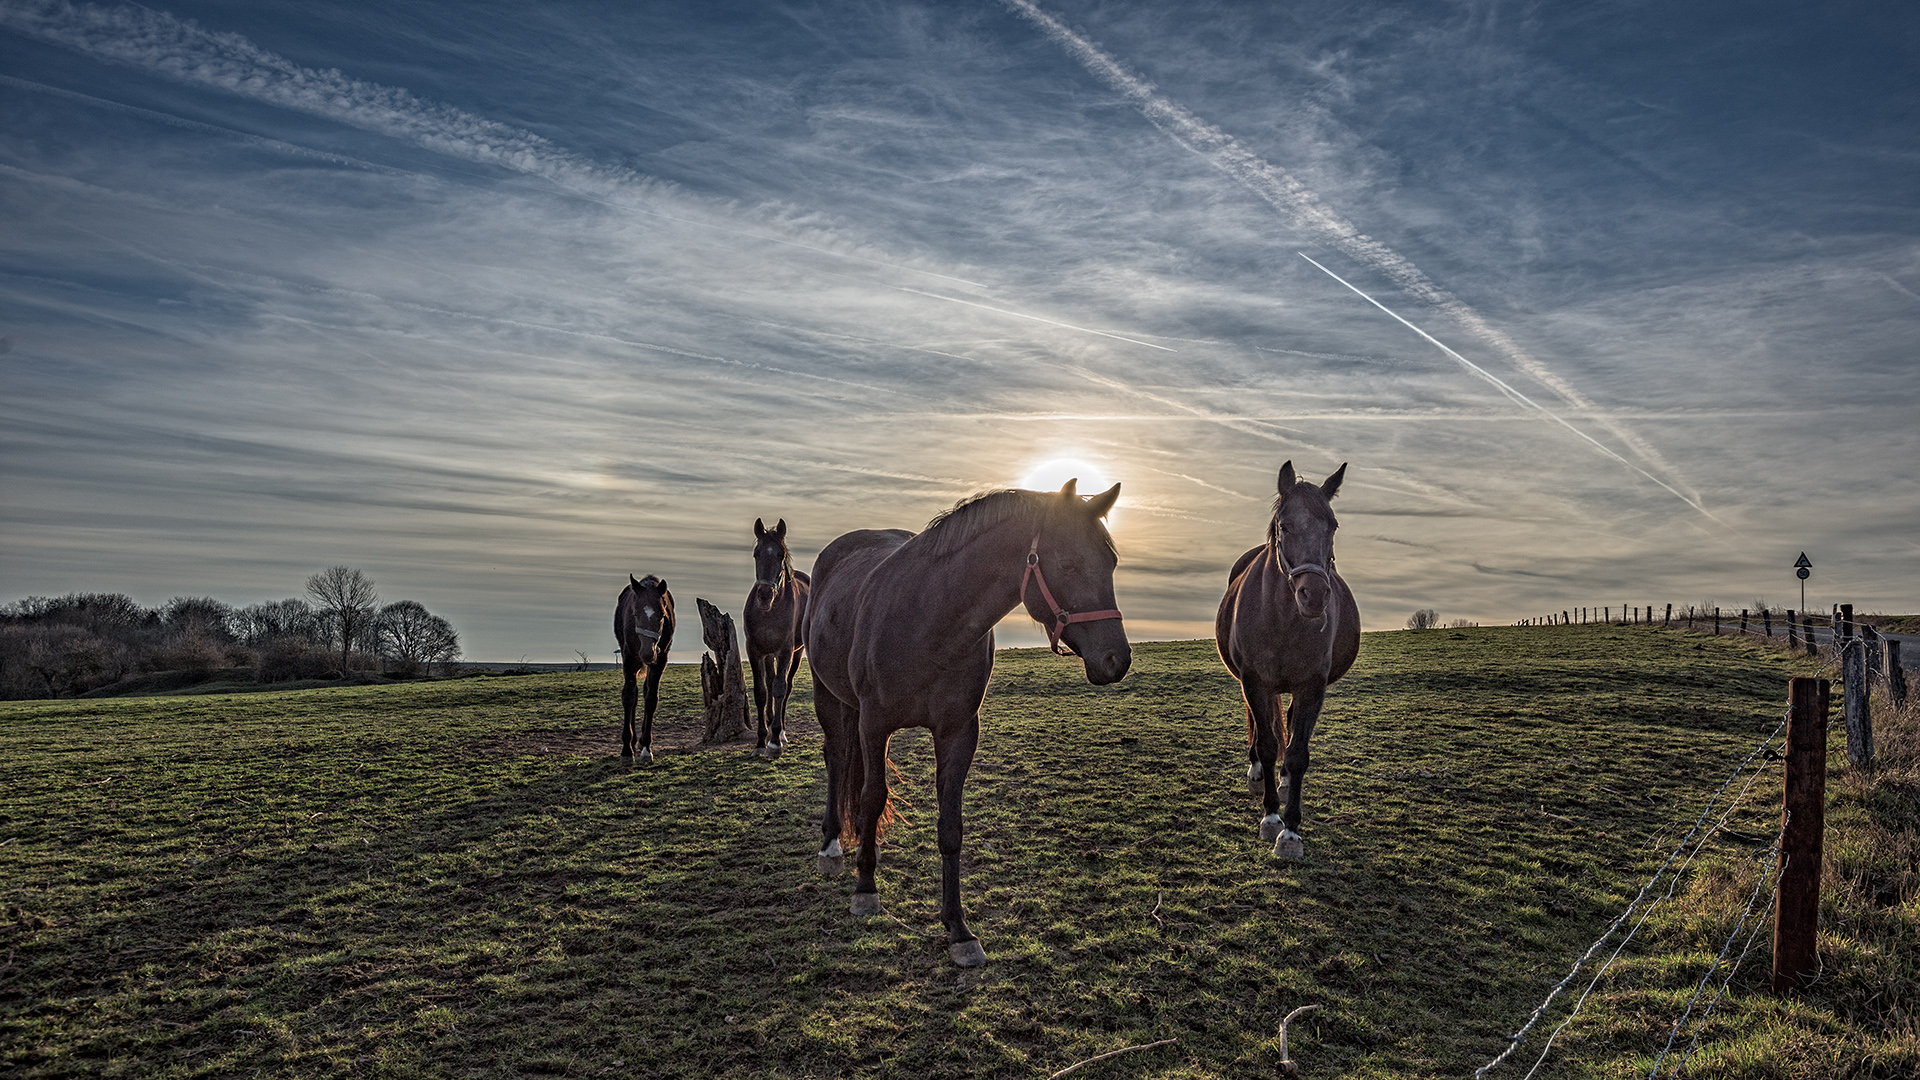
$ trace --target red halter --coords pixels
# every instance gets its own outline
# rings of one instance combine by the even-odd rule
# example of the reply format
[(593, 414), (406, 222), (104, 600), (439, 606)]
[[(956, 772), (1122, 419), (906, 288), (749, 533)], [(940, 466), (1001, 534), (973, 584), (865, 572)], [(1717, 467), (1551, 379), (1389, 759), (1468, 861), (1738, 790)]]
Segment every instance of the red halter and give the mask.
[(1055, 621), (1046, 624), (1051, 649), (1055, 654), (1064, 656), (1075, 654), (1060, 647), (1060, 635), (1069, 624), (1080, 622), (1088, 622), (1122, 618), (1122, 613), (1116, 609), (1071, 613), (1056, 601), (1047, 584), (1040, 566), (1038, 550), (1039, 534), (1035, 535), (1030, 547), (1020, 593), (1021, 602), (1024, 603), (1029, 582), (1037, 580), (1044, 600)]

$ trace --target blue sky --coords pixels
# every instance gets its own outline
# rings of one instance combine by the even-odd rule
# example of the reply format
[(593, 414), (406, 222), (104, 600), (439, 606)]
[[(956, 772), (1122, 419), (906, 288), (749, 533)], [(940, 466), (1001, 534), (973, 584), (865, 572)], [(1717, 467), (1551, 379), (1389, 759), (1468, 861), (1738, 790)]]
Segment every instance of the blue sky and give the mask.
[[(1286, 458), (1316, 479), (1348, 461), (1338, 553), (1369, 628), (1399, 626), (1416, 606), (1491, 623), (1579, 605), (1799, 602), (1790, 564), (1802, 549), (1815, 561), (1809, 604), (1914, 611), (1920, 534), (1920, 10), (1911, 5), (882, 3), (806, 5), (76, 4), (0, 2), (0, 597), (122, 590), (151, 605), (187, 593), (244, 603), (296, 594), (311, 571), (344, 562), (453, 621), (476, 659), (609, 659), (611, 606), (629, 571), (736, 610), (751, 581), (752, 520), (787, 518), (800, 564), (851, 527), (917, 527), (958, 498), (1074, 460), (1083, 483), (1120, 481), (1118, 597), (1137, 638), (1205, 636), (1231, 561), (1261, 537), (1275, 472)], [(1040, 642), (1039, 628), (1011, 621), (1002, 643)]]

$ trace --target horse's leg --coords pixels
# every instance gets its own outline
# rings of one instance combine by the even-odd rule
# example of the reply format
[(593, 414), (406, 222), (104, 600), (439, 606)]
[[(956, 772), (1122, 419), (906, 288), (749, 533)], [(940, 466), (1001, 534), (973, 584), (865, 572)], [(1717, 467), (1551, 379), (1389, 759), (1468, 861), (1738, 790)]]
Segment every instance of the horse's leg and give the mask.
[(785, 648), (768, 655), (767, 662), (770, 675), (767, 706), (769, 736), (766, 757), (777, 757), (785, 748), (787, 739), (784, 728), (786, 707), (791, 691), (791, 676), (797, 655)]
[(767, 715), (768, 699), (766, 681), (763, 677), (763, 668), (766, 663), (766, 658), (759, 655), (749, 655), (749, 664), (757, 727), (756, 753), (760, 752), (767, 744)]
[(1244, 693), (1253, 721), (1253, 744), (1254, 764), (1260, 771), (1260, 786), (1264, 810), (1259, 832), (1263, 840), (1272, 840), (1281, 832), (1280, 799), (1276, 782), (1276, 761), (1280, 752), (1278, 733), (1278, 693), (1263, 686), (1244, 686)]
[(1274, 855), (1286, 858), (1301, 858), (1304, 854), (1304, 842), (1298, 831), (1301, 819), (1302, 779), (1310, 764), (1309, 748), (1311, 735), (1324, 702), (1325, 684), (1316, 683), (1303, 687), (1295, 687), (1287, 714), (1287, 742), (1284, 768), (1288, 779), (1284, 827), (1276, 840)]
[(650, 763), (653, 759), (651, 748), (651, 729), (658, 702), (658, 685), (665, 666), (664, 661), (657, 661), (648, 664), (643, 686), (643, 719), (640, 740), (640, 747), (635, 759), (642, 764)]
[(623, 665), (624, 673), (622, 692), (622, 704), (623, 720), (621, 738), (621, 756), (630, 764), (634, 752), (635, 732), (635, 715), (639, 697), (639, 692), (636, 680), (636, 665), (628, 663)]
[(868, 717), (863, 717), (852, 736), (859, 740), (864, 775), (859, 794), (856, 819), (860, 845), (856, 863), (858, 879), (851, 899), (850, 912), (856, 915), (878, 915), (883, 913), (875, 879), (877, 863), (877, 835), (879, 823), (888, 801), (888, 786), (886, 768), (889, 734)]
[(960, 897), (960, 851), (963, 833), (962, 801), (964, 783), (977, 746), (979, 724), (977, 712), (935, 741), (939, 812), (937, 836), (942, 862), (942, 917), (948, 929), (950, 958), (961, 968), (984, 966), (987, 957), (978, 939), (966, 927)]
[(847, 743), (851, 729), (849, 721), (858, 715), (816, 682), (814, 694), (815, 711), (822, 730), (823, 753), (827, 768), (826, 804), (822, 820), (822, 846), (818, 856), (818, 870), (824, 877), (835, 877), (845, 872), (841, 838), (843, 830), (842, 812), (842, 790), (847, 781)]
[(1245, 705), (1248, 728), (1248, 744), (1247, 755), (1250, 763), (1248, 769), (1247, 780), (1248, 794), (1256, 796), (1262, 795), (1264, 789), (1262, 782), (1264, 771), (1257, 754), (1255, 719), (1251, 705)]

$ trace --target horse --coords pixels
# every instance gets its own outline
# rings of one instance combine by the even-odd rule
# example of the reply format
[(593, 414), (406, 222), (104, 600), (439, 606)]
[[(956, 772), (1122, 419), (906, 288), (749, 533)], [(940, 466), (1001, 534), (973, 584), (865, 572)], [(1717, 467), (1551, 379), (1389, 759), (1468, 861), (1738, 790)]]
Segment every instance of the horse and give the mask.
[(830, 542), (817, 559), (804, 638), (829, 776), (818, 868), (828, 878), (843, 873), (842, 836), (858, 842), (857, 881), (849, 907), (852, 915), (883, 915), (875, 881), (879, 832), (892, 815), (886, 774), (888, 740), (901, 727), (928, 727), (935, 752), (939, 814), (936, 834), (942, 862), (942, 914), (952, 961), (963, 968), (985, 964), (985, 950), (965, 923), (960, 898), (961, 793), (979, 738), (979, 711), (993, 666), (993, 625), (1019, 605), (1045, 627), (1054, 653), (1081, 656), (1087, 681), (1099, 686), (1121, 679), (1130, 668), (1131, 652), (1114, 599), (1112, 577), (1118, 556), (1102, 520), (1118, 498), (1119, 486), (1083, 499), (1070, 479), (1058, 493), (1008, 489), (976, 495), (936, 517), (918, 534), (898, 529), (851, 531)]
[[(1296, 859), (1304, 857), (1304, 840), (1300, 835), (1302, 778), (1309, 766), (1309, 743), (1329, 685), (1344, 676), (1356, 659), (1359, 643), (1359, 613), (1351, 591), (1335, 569), (1332, 544), (1337, 522), (1329, 504), (1343, 481), (1346, 463), (1319, 485), (1297, 479), (1290, 459), (1281, 467), (1266, 543), (1245, 552), (1234, 564), (1215, 621), (1219, 656), (1242, 687), (1248, 724), (1249, 789), (1265, 798), (1260, 838), (1273, 841), (1275, 856)], [(1290, 694), (1284, 728), (1285, 776), (1276, 776), (1275, 762), (1279, 752), (1279, 695)], [(1284, 818), (1279, 809), (1279, 786), (1287, 790)]]
[(785, 540), (788, 528), (783, 518), (769, 531), (760, 518), (754, 524), (756, 540), (753, 556), (756, 570), (755, 583), (744, 604), (745, 652), (751, 670), (758, 731), (757, 752), (770, 759), (779, 756), (785, 745), (784, 721), (793, 676), (804, 645), (802, 628), (808, 606), (811, 579), (806, 573), (794, 570)]
[(629, 574), (629, 585), (624, 588), (617, 602), (613, 628), (621, 652), (624, 675), (622, 694), (623, 721), (621, 757), (631, 764), (636, 756), (635, 711), (641, 694), (635, 677), (640, 668), (645, 667), (643, 723), (637, 740), (639, 764), (652, 762), (651, 731), (658, 698), (658, 684), (668, 659), (675, 623), (673, 600), (664, 580), (651, 575), (635, 581)]

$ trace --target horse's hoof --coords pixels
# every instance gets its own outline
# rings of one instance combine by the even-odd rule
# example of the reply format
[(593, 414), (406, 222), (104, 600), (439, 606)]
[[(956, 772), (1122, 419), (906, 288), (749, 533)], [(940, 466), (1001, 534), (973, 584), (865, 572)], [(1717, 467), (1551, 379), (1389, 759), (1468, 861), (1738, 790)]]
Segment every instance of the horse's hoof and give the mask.
[(784, 748), (781, 744), (770, 743), (759, 751), (762, 756), (769, 760), (778, 758), (781, 754)]
[(1284, 827), (1282, 817), (1276, 813), (1263, 818), (1260, 824), (1260, 836), (1263, 841), (1271, 841), (1282, 834)]
[(844, 858), (839, 855), (828, 855), (823, 853), (818, 856), (818, 870), (823, 877), (832, 878), (842, 875), (845, 871)]
[(1249, 794), (1256, 795), (1263, 794), (1263, 770), (1260, 762), (1250, 763), (1247, 774), (1247, 787)]
[(884, 914), (884, 910), (877, 892), (871, 893), (854, 892), (851, 898), (849, 909), (850, 914), (857, 916), (879, 916)]
[(652, 763), (654, 756), (649, 748), (641, 748), (634, 757), (634, 763), (643, 765)]
[(974, 968), (983, 966), (986, 962), (986, 954), (978, 939), (950, 944), (949, 953), (954, 963), (961, 968)]
[(1278, 858), (1294, 860), (1304, 859), (1304, 842), (1303, 837), (1289, 829), (1281, 832), (1276, 840), (1273, 853)]

